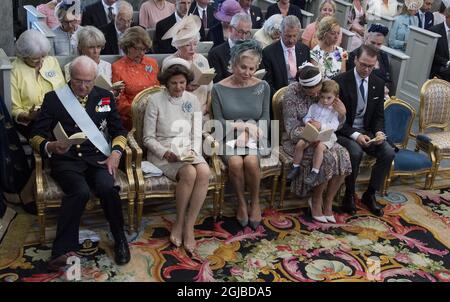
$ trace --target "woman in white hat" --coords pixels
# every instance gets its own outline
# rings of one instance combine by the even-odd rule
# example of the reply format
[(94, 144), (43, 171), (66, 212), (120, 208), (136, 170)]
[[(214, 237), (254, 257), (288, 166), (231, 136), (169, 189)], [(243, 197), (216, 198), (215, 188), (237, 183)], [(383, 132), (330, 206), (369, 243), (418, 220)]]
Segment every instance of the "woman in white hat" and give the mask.
[[(196, 15), (190, 15), (183, 18), (182, 21), (174, 25), (167, 33), (168, 37), (172, 37), (172, 46), (177, 47), (177, 52), (167, 57), (164, 62), (173, 58), (181, 58), (187, 61), (191, 64), (195, 64), (200, 70), (206, 70), (210, 69), (208, 61), (202, 54), (196, 53), (196, 49), (200, 39), (200, 35), (199, 33), (201, 26), (201, 19)], [(202, 109), (203, 116), (203, 120), (209, 120), (209, 111), (212, 86), (212, 81), (207, 85), (201, 85), (191, 84), (187, 86), (187, 90), (196, 95)]]
[[(209, 166), (201, 155), (202, 133), (201, 129), (194, 128), (199, 124), (196, 120), (201, 118), (201, 109), (196, 96), (186, 90), (187, 85), (193, 80), (193, 74), (190, 68), (190, 63), (180, 58), (172, 58), (164, 61), (161, 71), (158, 75), (159, 82), (167, 88), (152, 95), (152, 101), (148, 103), (144, 117), (143, 142), (148, 151), (147, 159), (163, 171), (164, 175), (177, 183), (176, 188), (176, 206), (177, 210), (176, 219), (171, 229), (170, 241), (178, 248), (182, 243), (186, 251), (191, 253), (195, 250), (196, 244), (194, 230), (195, 221), (207, 195), (210, 171)], [(181, 159), (189, 154), (192, 160), (186, 161)]]
[(418, 11), (423, 4), (423, 0), (405, 0), (405, 3), (403, 7), (402, 12), (399, 16), (396, 17), (392, 27), (390, 31), (389, 40), (389, 47), (400, 50), (404, 51), (406, 48), (406, 41), (407, 41), (410, 29), (410, 26), (419, 26), (419, 21), (416, 15)]

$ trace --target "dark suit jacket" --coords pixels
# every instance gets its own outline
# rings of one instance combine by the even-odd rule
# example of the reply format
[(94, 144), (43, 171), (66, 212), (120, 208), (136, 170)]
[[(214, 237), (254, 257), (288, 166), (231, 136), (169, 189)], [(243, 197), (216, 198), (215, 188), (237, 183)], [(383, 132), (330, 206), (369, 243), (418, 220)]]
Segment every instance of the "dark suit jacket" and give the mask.
[[(178, 50), (171, 45), (172, 39), (161, 40), (162, 38), (169, 29), (174, 25), (175, 25), (176, 21), (175, 12), (169, 16), (167, 18), (163, 19), (156, 23), (155, 34), (153, 45), (153, 49), (155, 54), (165, 54), (174, 53)], [(200, 32), (201, 41), (205, 40), (205, 32), (202, 26)]]
[[(219, 22), (214, 16), (214, 11), (215, 11), (214, 7), (210, 4), (208, 4), (207, 9), (207, 13), (206, 11), (207, 17), (207, 28), (210, 28)], [(191, 14), (194, 14), (200, 17), (196, 1), (193, 1), (188, 12), (189, 16)]]
[(82, 26), (91, 25), (96, 27), (99, 28), (107, 24), (108, 22), (107, 16), (106, 14), (101, 0), (97, 2), (86, 7), (82, 15), (82, 23), (81, 21)]
[(230, 49), (228, 41), (226, 41), (218, 46), (211, 49), (208, 54), (208, 60), (210, 67), (215, 69), (216, 75), (214, 79), (214, 83), (218, 82), (227, 77), (231, 75), (228, 71), (228, 67), (230, 58)]
[[(425, 12), (425, 25), (424, 29), (426, 29), (428, 30), (433, 26), (434, 22), (434, 17), (433, 13), (429, 12)], [(423, 28), (422, 27), (422, 21), (418, 12), (416, 15), (418, 17), (419, 21), (419, 27)]]
[[(390, 93), (394, 93), (392, 84), (393, 85), (390, 73), (390, 66), (389, 59), (387, 54), (381, 51), (380, 50), (378, 57), (379, 67), (381, 68), (377, 69), (374, 69), (373, 72), (376, 75), (384, 81), (385, 81), (386, 85), (389, 89)], [(351, 52), (347, 61), (346, 67), (346, 71), (354, 68), (355, 67), (354, 60), (356, 56), (356, 54), (359, 48)]]
[[(45, 146), (46, 142), (54, 140), (53, 129), (59, 121), (68, 136), (80, 132), (80, 130), (59, 99), (53, 90), (45, 95), (39, 116), (33, 125), (32, 134), (32, 144), (37, 141), (39, 151), (42, 156), (46, 158)], [(108, 133), (111, 139), (119, 137), (126, 138), (127, 132), (123, 127), (116, 106), (114, 98), (111, 92), (95, 86), (89, 95), (86, 105), (86, 111), (94, 123), (101, 131), (105, 131), (102, 125), (106, 122)], [(68, 152), (62, 155), (53, 154), (50, 161), (53, 174), (58, 171), (70, 169), (76, 171), (82, 170), (87, 164), (92, 166), (103, 167), (105, 165), (100, 165), (96, 162), (107, 158), (88, 140), (80, 145), (72, 145)], [(100, 112), (95, 110), (106, 97), (110, 102), (110, 111)], [(122, 148), (117, 145), (111, 149), (123, 152)]]
[(438, 40), (436, 48), (430, 76), (431, 78), (437, 76), (445, 79), (448, 81), (450, 81), (449, 75), (450, 71), (446, 66), (449, 59), (449, 55), (447, 35), (445, 31), (445, 26), (443, 22), (430, 28), (429, 30), (436, 33), (440, 34), (442, 36)]
[[(366, 134), (371, 137), (378, 131), (384, 131), (384, 81), (372, 73), (369, 77), (368, 88), (368, 98), (366, 110), (364, 117), (364, 129)], [(339, 84), (340, 90), (340, 98), (346, 108), (346, 120), (341, 129), (336, 132), (339, 135), (350, 137), (355, 132), (362, 132), (352, 127), (355, 119), (357, 104), (358, 100), (357, 95), (357, 85), (354, 73), (354, 68), (344, 73), (338, 75), (333, 79)]]
[[(282, 48), (281, 41), (278, 41), (264, 48), (262, 54), (262, 64), (266, 71), (266, 74), (264, 78), (269, 84), (271, 88), (272, 95), (279, 89), (288, 85), (287, 68)], [(310, 62), (310, 50), (307, 46), (300, 42), (298, 42), (295, 47), (296, 59), (297, 66), (301, 66), (305, 61)]]
[(250, 7), (250, 13), (252, 21), (252, 28), (255, 29), (260, 29), (262, 26), (264, 22), (264, 18), (261, 10), (259, 7), (252, 5)]
[(117, 33), (114, 22), (110, 22), (110, 23), (101, 27), (100, 28), (100, 29), (103, 33), (105, 37), (106, 43), (104, 48), (101, 52), (102, 55), (118, 55), (119, 53), (119, 49), (118, 42)]
[[(288, 15), (293, 15), (297, 16), (301, 23), (302, 23), (302, 21), (301, 9), (297, 6), (293, 4), (292, 4), (289, 6)], [(267, 9), (266, 16), (266, 20), (271, 16), (275, 14), (281, 14), (281, 12), (277, 4), (277, 3), (270, 5)], [(303, 28), (303, 24), (302, 24), (302, 28)]]
[(214, 47), (218, 46), (226, 42), (224, 38), (223, 32), (223, 28), (221, 22), (219, 22), (217, 23), (209, 29), (206, 39), (208, 41), (213, 41), (214, 45), (212, 46)]

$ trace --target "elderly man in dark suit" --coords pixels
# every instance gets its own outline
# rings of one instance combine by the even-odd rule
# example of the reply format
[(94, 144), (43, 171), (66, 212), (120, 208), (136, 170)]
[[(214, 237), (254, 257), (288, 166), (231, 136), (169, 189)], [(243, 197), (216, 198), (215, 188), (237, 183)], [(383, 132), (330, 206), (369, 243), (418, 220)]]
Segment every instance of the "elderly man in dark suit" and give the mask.
[(116, 0), (101, 0), (97, 2), (86, 7), (82, 15), (82, 26), (92, 25), (99, 28), (113, 21), (116, 14), (116, 9), (115, 4)]
[(200, 18), (202, 22), (202, 27), (205, 29), (209, 28), (213, 26), (219, 22), (214, 16), (214, 12), (215, 10), (213, 6), (211, 5), (209, 0), (195, 0), (191, 5), (188, 14), (194, 14), (200, 17)]
[(429, 30), (427, 29), (431, 28), (434, 24), (434, 16), (431, 10), (434, 0), (424, 0), (422, 6), (419, 10), (416, 15), (418, 17), (419, 21), (419, 27)]
[(449, 55), (450, 51), (450, 6), (445, 9), (444, 14), (446, 18), (444, 22), (440, 24), (434, 26), (430, 28), (430, 31), (440, 34), (441, 36), (438, 40), (436, 48), (430, 76), (431, 78), (436, 77), (443, 79), (450, 82), (450, 59)]
[[(39, 152), (42, 157), (50, 158), (51, 175), (61, 188), (64, 194), (58, 220), (56, 235), (52, 250), (52, 259), (49, 263), (50, 270), (57, 270), (66, 265), (67, 258), (74, 255), (78, 248), (80, 220), (86, 204), (90, 197), (91, 188), (99, 198), (110, 227), (111, 232), (115, 241), (115, 260), (117, 264), (122, 265), (128, 263), (130, 259), (130, 252), (124, 230), (124, 222), (121, 203), (118, 190), (114, 183), (121, 156), (125, 149), (127, 132), (122, 126), (112, 93), (106, 90), (94, 86), (97, 64), (87, 56), (80, 56), (71, 62), (70, 69), (71, 79), (68, 84), (45, 95), (39, 117), (33, 126), (31, 144), (35, 151)], [(57, 139), (53, 128), (59, 124), (68, 136), (81, 131), (88, 137), (85, 141), (76, 145), (72, 145), (65, 140)], [(111, 139), (111, 145), (106, 139)]]
[(371, 212), (379, 217), (384, 215), (382, 207), (376, 200), (375, 193), (380, 188), (389, 172), (394, 156), (394, 149), (385, 141), (384, 128), (384, 81), (372, 73), (376, 63), (379, 51), (374, 45), (364, 45), (359, 48), (355, 58), (355, 68), (341, 74), (333, 79), (340, 85), (340, 98), (347, 109), (346, 120), (341, 129), (336, 132), (338, 136), (338, 142), (348, 150), (352, 167), (352, 174), (346, 177), (346, 190), (343, 202), (343, 207), (346, 212), (353, 214), (357, 211), (354, 199), (356, 179), (358, 175), (359, 168), (364, 152), (376, 158), (376, 163), (372, 168), (370, 180), (368, 187), (361, 199), (362, 203), (366, 205)]
[(230, 23), (229, 31), (230, 35), (228, 40), (218, 46), (211, 49), (208, 54), (208, 60), (210, 67), (214, 68), (216, 73), (214, 80), (215, 83), (220, 81), (225, 78), (231, 75), (229, 71), (230, 50), (234, 45), (237, 41), (242, 41), (250, 38), (251, 32), (251, 20), (250, 16), (244, 13), (238, 13), (233, 16)]
[(278, 89), (296, 81), (296, 75), (299, 67), (304, 63), (310, 61), (310, 51), (308, 47), (302, 43), (298, 42), (300, 35), (301, 25), (299, 20), (296, 16), (290, 15), (284, 18), (281, 24), (281, 39), (278, 41), (264, 48), (262, 62), (266, 72), (264, 79), (270, 84), (272, 96)]
[(253, 0), (239, 0), (239, 3), (241, 7), (243, 12), (251, 16), (252, 22), (252, 28), (255, 29), (260, 29), (264, 23), (264, 18), (261, 10), (258, 6), (251, 5), (252, 1)]
[(118, 55), (116, 54), (124, 55), (124, 53), (119, 49), (118, 42), (120, 38), (128, 28), (132, 27), (133, 13), (133, 8), (131, 4), (125, 1), (121, 0), (116, 2), (117, 15), (114, 20), (105, 26), (101, 27), (100, 29), (103, 33), (105, 37), (106, 43), (101, 53), (103, 55)]

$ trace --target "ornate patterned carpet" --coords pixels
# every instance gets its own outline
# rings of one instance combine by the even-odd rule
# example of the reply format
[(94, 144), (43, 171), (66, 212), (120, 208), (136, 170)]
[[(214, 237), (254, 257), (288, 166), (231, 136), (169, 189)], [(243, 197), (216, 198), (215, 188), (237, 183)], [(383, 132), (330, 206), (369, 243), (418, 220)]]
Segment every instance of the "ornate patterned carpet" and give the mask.
[[(300, 281), (304, 282), (327, 281), (382, 281), (387, 282), (410, 281), (450, 281), (450, 189), (424, 191), (403, 187), (380, 200), (386, 204), (384, 218), (379, 218), (372, 215), (360, 205), (357, 215), (351, 217), (346, 214), (337, 214), (338, 224), (322, 224), (313, 222), (306, 214), (305, 208), (290, 208), (276, 211), (267, 209), (264, 213), (263, 224), (255, 232), (248, 228), (242, 230), (230, 214), (215, 223), (211, 217), (203, 217), (195, 227), (199, 247), (191, 259), (182, 248), (177, 249), (168, 242), (169, 232), (174, 215), (170, 214), (145, 218), (145, 225), (141, 232), (131, 237), (132, 262), (123, 267), (116, 266), (112, 260), (112, 243), (106, 231), (96, 230), (101, 239), (99, 244), (86, 241), (80, 252), (82, 256), (82, 281)], [(31, 244), (20, 249), (18, 257), (0, 267), (0, 281), (65, 281), (65, 275), (46, 272), (45, 261), (50, 257), (50, 247)]]

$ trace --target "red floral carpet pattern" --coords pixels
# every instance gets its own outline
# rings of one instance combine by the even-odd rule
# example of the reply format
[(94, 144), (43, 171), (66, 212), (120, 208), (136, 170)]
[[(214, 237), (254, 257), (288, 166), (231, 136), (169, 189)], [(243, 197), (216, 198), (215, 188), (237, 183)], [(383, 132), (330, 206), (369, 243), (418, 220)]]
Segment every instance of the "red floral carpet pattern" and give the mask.
[[(197, 249), (190, 258), (182, 248), (176, 248), (167, 240), (174, 215), (164, 215), (160, 217), (147, 217), (142, 231), (131, 238), (132, 261), (124, 267), (117, 267), (112, 260), (112, 244), (104, 231), (99, 231), (102, 243), (90, 245), (88, 241), (81, 250), (82, 281), (273, 281), (277, 282), (358, 281), (376, 281), (389, 282), (426, 281), (431, 282), (450, 281), (450, 223), (450, 190), (421, 191), (406, 188), (380, 199), (386, 204), (384, 217), (375, 217), (360, 205), (357, 215), (351, 216), (341, 213), (336, 214), (337, 224), (325, 224), (314, 222), (306, 215), (306, 209), (265, 210), (263, 222), (255, 232), (249, 228), (242, 229), (232, 217), (225, 217), (214, 223), (211, 217), (204, 217), (196, 226)], [(24, 248), (22, 256), (5, 268), (0, 268), (0, 281), (62, 281), (66, 279), (64, 273), (48, 273), (45, 268), (45, 262), (50, 255), (50, 246), (31, 245)]]

